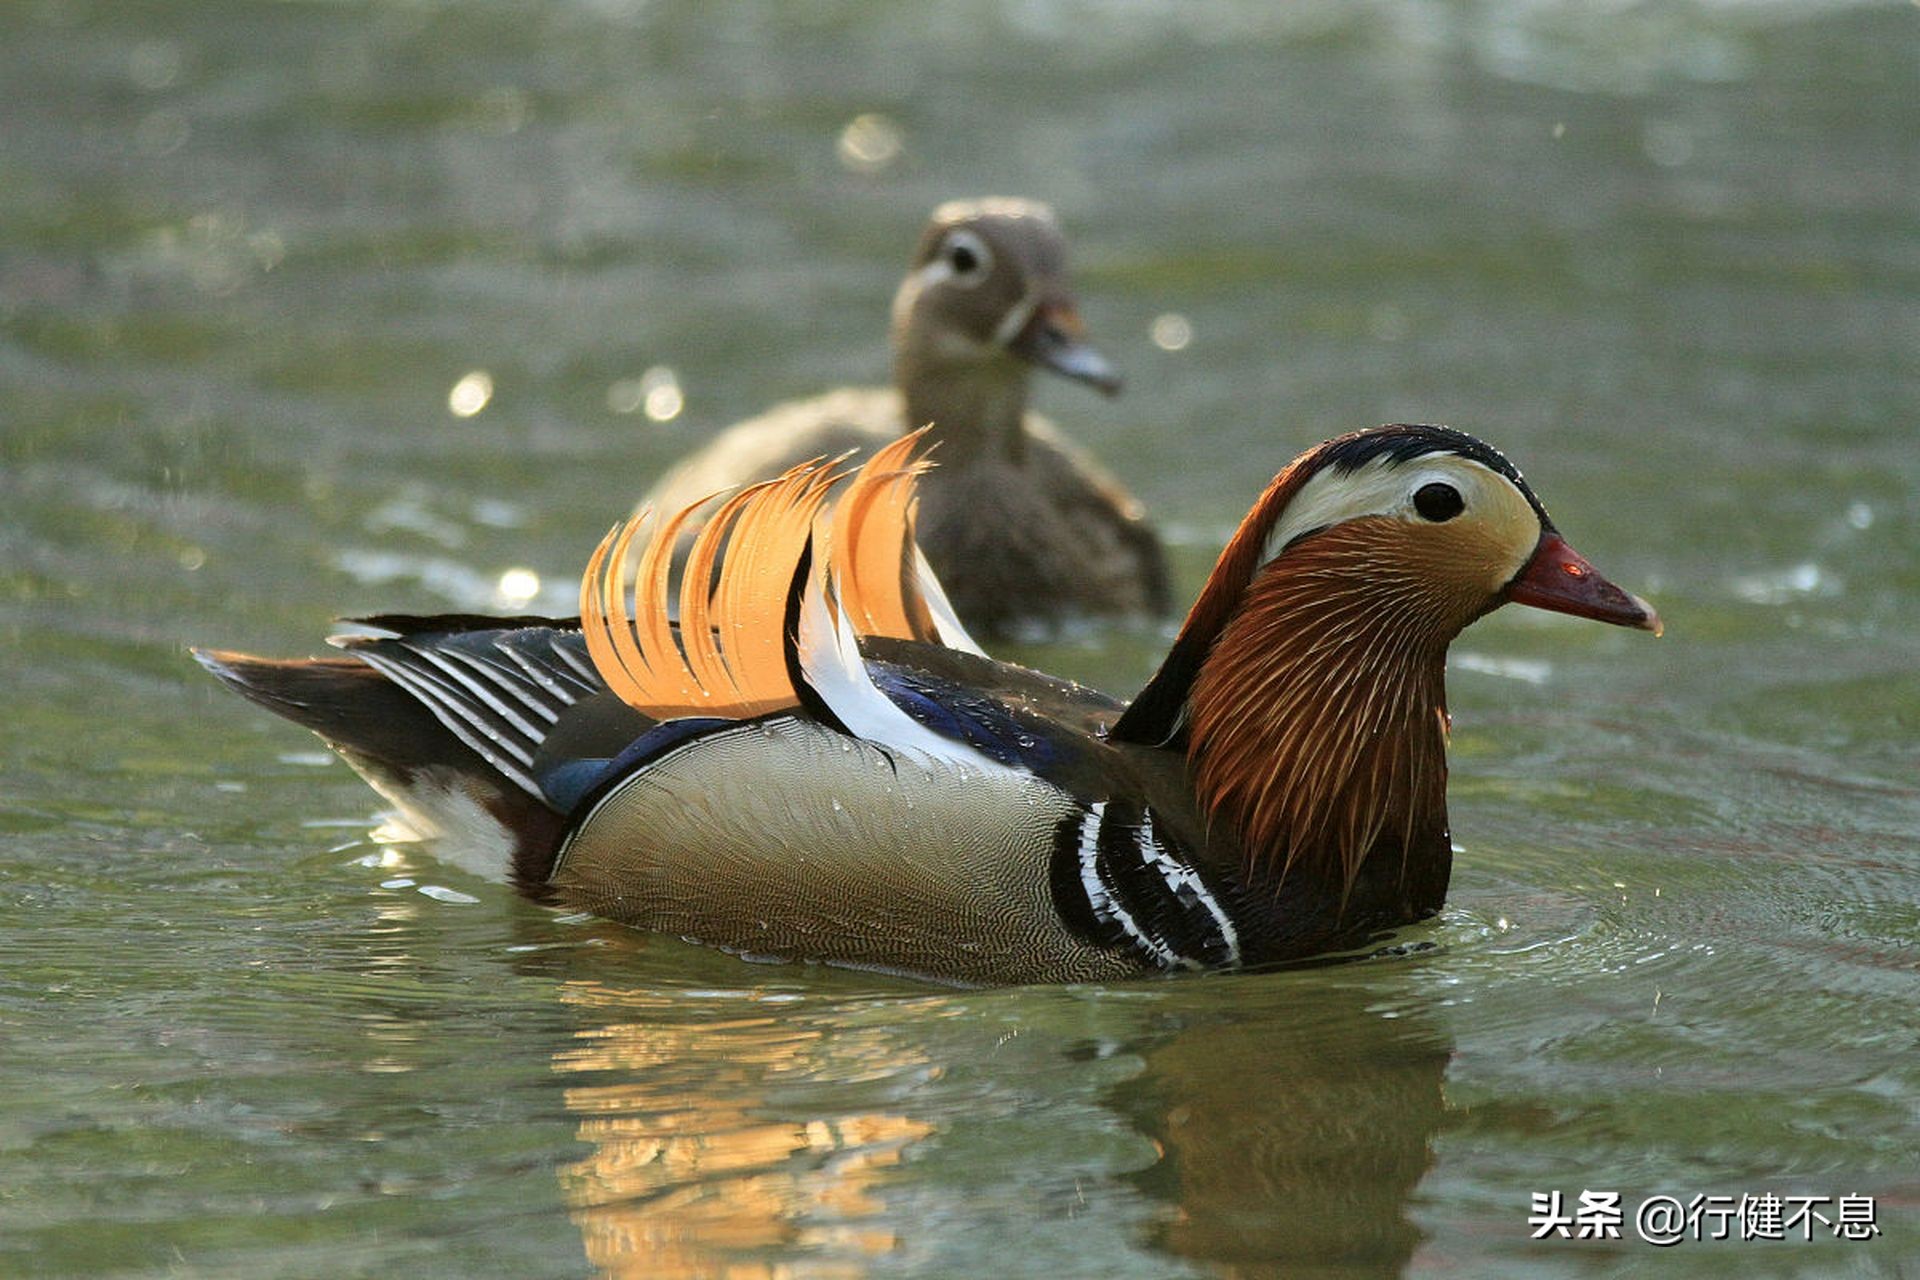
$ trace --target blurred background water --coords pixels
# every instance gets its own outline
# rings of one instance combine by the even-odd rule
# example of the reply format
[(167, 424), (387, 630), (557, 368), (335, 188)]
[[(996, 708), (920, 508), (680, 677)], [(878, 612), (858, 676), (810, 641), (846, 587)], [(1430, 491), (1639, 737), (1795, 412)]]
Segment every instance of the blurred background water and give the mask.
[[(42, 1276), (1270, 1276), (1913, 1275), (1920, 1265), (1920, 12), (1910, 3), (961, 0), (945, 4), (426, 0), (0, 0), (0, 1274)], [(1455, 646), (1452, 904), (1400, 957), (1336, 968), (1107, 988), (958, 992), (804, 967), (769, 967), (532, 908), (445, 849), (381, 841), (374, 797), (312, 739), (221, 692), (185, 658), (188, 642), (312, 653), (333, 616), (385, 609), (560, 609), (591, 545), (671, 457), (771, 401), (885, 376), (885, 305), (923, 216), (940, 199), (999, 191), (1052, 200), (1068, 228), (1089, 325), (1133, 385), (1118, 402), (1049, 384), (1040, 402), (1142, 495), (1175, 541), (1184, 597), (1272, 470), (1322, 436), (1384, 420), (1450, 421), (1506, 448), (1582, 551), (1668, 617), (1665, 641), (1506, 610)], [(1528, 1240), (1532, 1193), (1874, 1195), (1878, 1239), (1734, 1243)], [(1014, 655), (1126, 694), (1150, 672), (1165, 636), (1144, 627), (1076, 634)]]

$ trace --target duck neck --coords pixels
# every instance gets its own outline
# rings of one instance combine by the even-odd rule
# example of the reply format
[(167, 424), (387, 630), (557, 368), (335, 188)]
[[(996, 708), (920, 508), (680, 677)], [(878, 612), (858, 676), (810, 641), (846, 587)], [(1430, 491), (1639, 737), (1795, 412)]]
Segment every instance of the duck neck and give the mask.
[(984, 459), (1000, 459), (1018, 464), (1025, 459), (1024, 423), (1031, 373), (1026, 363), (999, 349), (984, 351), (973, 348), (949, 356), (937, 350), (935, 342), (909, 340), (898, 345), (895, 357), (895, 380), (903, 395), (905, 425), (909, 430), (932, 423), (929, 440), (939, 446), (933, 457), (944, 468)]
[(1231, 825), (1250, 879), (1286, 885), (1304, 876), (1344, 908), (1363, 878), (1372, 904), (1412, 919), (1439, 906), (1452, 858), (1445, 804), (1445, 652), (1458, 626), (1409, 601), (1407, 583), (1381, 571), (1379, 558), (1324, 534), (1262, 569), (1197, 669), (1187, 701), (1186, 731), (1190, 775), (1203, 814)]

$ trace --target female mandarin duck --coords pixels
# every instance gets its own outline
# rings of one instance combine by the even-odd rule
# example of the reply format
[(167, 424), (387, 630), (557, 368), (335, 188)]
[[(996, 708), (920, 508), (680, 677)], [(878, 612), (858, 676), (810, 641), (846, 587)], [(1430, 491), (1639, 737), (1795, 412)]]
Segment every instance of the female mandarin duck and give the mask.
[(1082, 339), (1083, 326), (1065, 275), (1065, 244), (1051, 209), (1035, 202), (1003, 198), (947, 203), (934, 212), (893, 303), (894, 388), (842, 388), (809, 400), (789, 403), (730, 428), (663, 478), (643, 504), (672, 512), (738, 485), (771, 478), (808, 459), (873, 450), (928, 423), (938, 469), (923, 486), (917, 535), (961, 619), (986, 635), (1081, 616), (1162, 615), (1170, 606), (1164, 551), (1135, 498), (1026, 404), (1035, 365), (1114, 393), (1120, 381), (1106, 361)]
[(1449, 880), (1444, 663), (1449, 642), (1477, 617), (1509, 601), (1658, 632), (1652, 608), (1608, 582), (1566, 544), (1517, 470), (1491, 447), (1447, 427), (1391, 426), (1344, 436), (1311, 449), (1276, 476), (1225, 549), (1159, 671), (1131, 704), (988, 657), (969, 639), (912, 538), (919, 435), (881, 449), (830, 502), (836, 467), (808, 463), (730, 498), (704, 529), (679, 580), (679, 629), (669, 621), (670, 552), (686, 510), (655, 527), (628, 579), (642, 517), (614, 529), (586, 569), (579, 622), (464, 617), (368, 619), (386, 634), (340, 638), (346, 658), (282, 662), (213, 651), (200, 660), (244, 695), (314, 730), (423, 827), (467, 831), (481, 818), (508, 837), (513, 879), (534, 896), (747, 953), (833, 962), (966, 982), (1104, 980), (1190, 968), (1233, 968), (1348, 947), (1437, 911)]

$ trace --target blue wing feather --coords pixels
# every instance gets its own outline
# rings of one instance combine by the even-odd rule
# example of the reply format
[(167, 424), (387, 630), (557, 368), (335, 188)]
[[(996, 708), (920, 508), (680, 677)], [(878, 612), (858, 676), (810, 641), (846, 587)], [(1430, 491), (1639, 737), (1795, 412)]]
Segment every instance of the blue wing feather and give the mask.
[(579, 757), (558, 762), (536, 778), (547, 801), (562, 813), (570, 813), (596, 786), (609, 779), (628, 775), (679, 744), (719, 729), (737, 725), (739, 721), (710, 717), (686, 717), (662, 722), (650, 728), (613, 757)]
[(1000, 764), (1041, 772), (1057, 760), (1057, 750), (1048, 740), (1020, 723), (1001, 702), (980, 692), (923, 672), (871, 661), (867, 667), (875, 686), (898, 708), (930, 731), (971, 747)]

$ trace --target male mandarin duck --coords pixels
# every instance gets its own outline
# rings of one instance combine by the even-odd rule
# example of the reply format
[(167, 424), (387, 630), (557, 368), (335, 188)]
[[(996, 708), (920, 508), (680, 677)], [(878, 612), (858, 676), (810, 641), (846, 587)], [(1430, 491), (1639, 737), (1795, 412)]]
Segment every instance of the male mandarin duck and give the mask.
[(1171, 606), (1163, 547), (1133, 495), (1044, 418), (1026, 409), (1032, 370), (1037, 366), (1114, 394), (1121, 382), (1105, 359), (1083, 339), (1083, 324), (1065, 273), (1065, 242), (1051, 209), (1033, 201), (997, 198), (947, 203), (932, 214), (892, 305), (893, 387), (841, 388), (808, 400), (787, 403), (730, 428), (667, 474), (642, 504), (672, 512), (733, 487), (777, 476), (807, 459), (872, 450), (928, 424), (938, 470), (922, 486), (918, 536), (959, 617), (986, 635), (1079, 617), (1163, 615)]
[(705, 527), (678, 582), (678, 624), (670, 623), (671, 549), (687, 513), (617, 525), (585, 570), (580, 620), (385, 617), (366, 620), (384, 634), (338, 638), (348, 657), (290, 662), (203, 651), (199, 660), (243, 695), (314, 730), (425, 830), (469, 831), (482, 819), (507, 838), (513, 880), (536, 898), (754, 955), (822, 961), (973, 983), (1119, 979), (1174, 970), (1238, 968), (1349, 947), (1438, 911), (1450, 876), (1444, 671), (1448, 643), (1475, 618), (1510, 601), (1658, 633), (1655, 611), (1601, 576), (1565, 542), (1518, 471), (1489, 445), (1447, 427), (1396, 425), (1350, 434), (1310, 449), (1275, 477), (1225, 548), (1163, 664), (1131, 704), (984, 655), (963, 628), (913, 538), (920, 434), (882, 448), (840, 489), (834, 464), (807, 463), (731, 497)]

